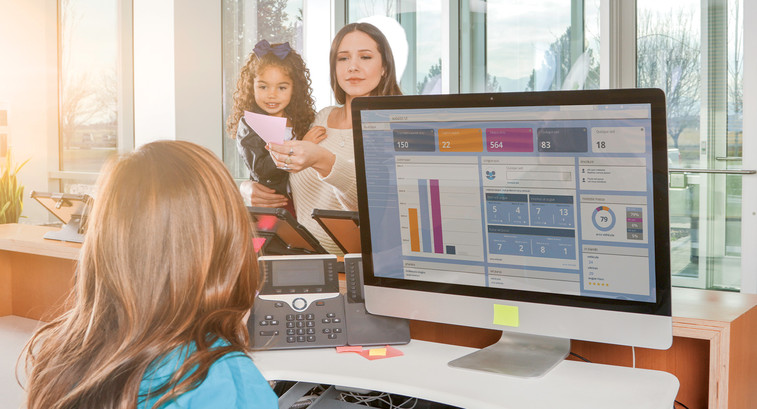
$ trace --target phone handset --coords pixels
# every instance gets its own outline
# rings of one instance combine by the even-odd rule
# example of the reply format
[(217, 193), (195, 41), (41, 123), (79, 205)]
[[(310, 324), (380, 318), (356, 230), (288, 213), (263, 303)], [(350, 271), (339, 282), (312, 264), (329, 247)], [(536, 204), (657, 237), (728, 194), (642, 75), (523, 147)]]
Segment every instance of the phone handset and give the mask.
[(394, 344), (407, 344), (410, 340), (409, 322), (405, 319), (375, 315), (366, 311), (364, 295), (364, 272), (361, 254), (346, 254), (344, 258), (347, 292), (344, 303), (348, 329), (347, 338), (347, 345), (365, 345), (363, 346)]

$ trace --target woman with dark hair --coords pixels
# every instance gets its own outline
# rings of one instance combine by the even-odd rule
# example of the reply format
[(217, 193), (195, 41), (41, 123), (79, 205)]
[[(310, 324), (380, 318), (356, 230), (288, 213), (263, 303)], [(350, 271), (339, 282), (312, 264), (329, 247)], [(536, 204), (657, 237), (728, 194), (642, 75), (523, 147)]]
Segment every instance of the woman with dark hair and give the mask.
[(257, 267), (248, 212), (225, 165), (209, 150), (187, 141), (160, 141), (147, 144), (110, 164), (102, 174), (77, 269), (75, 288), (68, 303), (72, 308), (37, 331), (27, 346), (27, 409), (164, 409), (221, 407), (226, 408), (278, 408), (277, 398), (248, 355), (248, 332), (244, 321), (252, 306), (258, 285)]
[[(352, 130), (351, 101), (356, 97), (367, 96), (400, 95), (401, 91), (397, 83), (394, 60), (390, 46), (386, 38), (379, 29), (369, 23), (352, 23), (342, 28), (331, 43), (330, 58), (331, 86), (339, 106), (326, 107), (316, 115), (314, 126), (325, 126), (326, 138), (319, 143), (304, 141), (286, 141), (283, 145), (269, 144), (268, 146), (275, 163), (291, 173), (290, 182), (298, 221), (310, 230), (329, 252), (340, 254), (341, 252), (328, 235), (311, 217), (312, 209), (357, 210), (357, 201)], [(246, 181), (242, 186), (242, 192), (254, 206), (283, 207), (287, 202), (287, 198), (260, 184)]]

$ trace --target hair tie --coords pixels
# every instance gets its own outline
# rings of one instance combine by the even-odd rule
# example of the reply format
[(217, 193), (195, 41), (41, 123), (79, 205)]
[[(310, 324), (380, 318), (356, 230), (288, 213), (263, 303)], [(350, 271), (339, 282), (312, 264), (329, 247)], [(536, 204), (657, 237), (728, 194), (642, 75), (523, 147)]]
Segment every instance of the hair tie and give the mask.
[(267, 40), (263, 39), (256, 44), (253, 51), (260, 59), (269, 53), (273, 53), (277, 57), (282, 60), (291, 52), (291, 48), (288, 42), (272, 46)]

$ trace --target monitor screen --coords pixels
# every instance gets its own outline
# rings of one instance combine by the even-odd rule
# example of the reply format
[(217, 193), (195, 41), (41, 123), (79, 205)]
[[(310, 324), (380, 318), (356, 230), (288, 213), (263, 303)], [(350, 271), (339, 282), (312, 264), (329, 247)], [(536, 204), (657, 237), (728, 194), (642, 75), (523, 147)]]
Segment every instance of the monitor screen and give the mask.
[[(379, 314), (541, 335), (664, 348), (672, 342), (671, 328), (666, 138), (664, 96), (658, 89), (615, 90), (382, 97), (357, 98), (352, 105), (367, 309)], [(626, 338), (626, 331), (617, 332), (613, 327), (629, 322), (643, 332)]]

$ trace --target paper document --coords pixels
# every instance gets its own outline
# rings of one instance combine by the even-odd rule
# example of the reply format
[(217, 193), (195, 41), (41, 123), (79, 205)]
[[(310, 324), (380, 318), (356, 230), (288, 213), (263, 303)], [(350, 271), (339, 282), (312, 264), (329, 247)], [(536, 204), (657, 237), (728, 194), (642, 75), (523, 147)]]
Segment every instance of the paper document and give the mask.
[(283, 117), (279, 117), (254, 113), (246, 111), (244, 113), (244, 118), (247, 123), (262, 139), (268, 143), (283, 144), (286, 138), (286, 125), (287, 119)]

